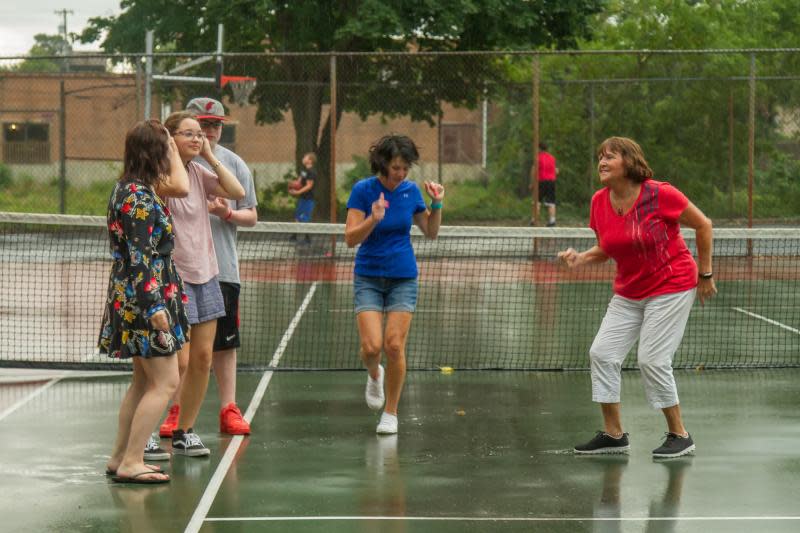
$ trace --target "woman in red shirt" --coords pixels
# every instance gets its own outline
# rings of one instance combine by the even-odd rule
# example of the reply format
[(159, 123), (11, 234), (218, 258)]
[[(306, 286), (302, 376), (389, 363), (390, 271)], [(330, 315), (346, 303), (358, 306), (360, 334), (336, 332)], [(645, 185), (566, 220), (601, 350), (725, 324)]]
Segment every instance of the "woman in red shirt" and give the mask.
[[(629, 449), (628, 434), (623, 431), (620, 414), (621, 366), (632, 346), (638, 340), (638, 362), (649, 404), (665, 413), (668, 429), (666, 441), (652, 453), (654, 457), (676, 457), (692, 452), (695, 446), (683, 423), (672, 368), (672, 359), (679, 346), (696, 293), (702, 303), (717, 293), (712, 272), (712, 223), (685, 195), (668, 183), (655, 181), (641, 149), (635, 141), (621, 137), (610, 137), (598, 147), (598, 169), (602, 188), (592, 197), (590, 223), (599, 243), (581, 254), (570, 248), (558, 254), (559, 259), (570, 269), (614, 259), (618, 269), (613, 285), (614, 295), (590, 350), (593, 401), (600, 403), (604, 421), (604, 429), (588, 442), (575, 447), (575, 454), (627, 453)], [(695, 262), (680, 233), (681, 224), (695, 229), (699, 266)]]

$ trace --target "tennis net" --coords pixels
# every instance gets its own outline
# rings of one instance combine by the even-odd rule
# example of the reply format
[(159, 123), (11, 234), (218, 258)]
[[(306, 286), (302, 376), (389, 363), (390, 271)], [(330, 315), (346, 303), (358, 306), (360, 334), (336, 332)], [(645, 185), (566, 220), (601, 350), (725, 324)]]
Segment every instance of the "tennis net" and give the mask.
[[(408, 368), (429, 369), (447, 366), (463, 369), (588, 369), (588, 350), (610, 299), (614, 267), (611, 262), (576, 272), (564, 272), (555, 261), (555, 253), (570, 246), (582, 250), (596, 243), (589, 229), (543, 228), (442, 227), (438, 240), (430, 241), (414, 230), (412, 237), (420, 270), (419, 300), (407, 344)], [(360, 368), (358, 336), (352, 301), (352, 273), (355, 250), (345, 246), (341, 224), (260, 223), (254, 228), (239, 230), (239, 248), (242, 282), (240, 309), (242, 340), (238, 358), (241, 368), (332, 369)], [(0, 365), (118, 369), (122, 363), (95, 352), (110, 267), (110, 255), (104, 217), (0, 213)], [(761, 367), (800, 366), (800, 229), (716, 229), (714, 247), (715, 278), (720, 294), (703, 307), (696, 303), (675, 362), (675, 367)], [(624, 366), (636, 367), (635, 347)], [(694, 249), (693, 232), (684, 232), (689, 246)]]

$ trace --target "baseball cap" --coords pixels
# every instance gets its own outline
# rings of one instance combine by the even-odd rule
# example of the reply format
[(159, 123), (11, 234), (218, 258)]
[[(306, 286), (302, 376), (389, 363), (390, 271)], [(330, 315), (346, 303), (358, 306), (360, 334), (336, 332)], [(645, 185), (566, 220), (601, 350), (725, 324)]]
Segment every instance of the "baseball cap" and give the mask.
[(186, 107), (186, 111), (193, 113), (197, 119), (214, 119), (222, 121), (226, 120), (224, 107), (220, 102), (214, 99), (205, 97), (203, 98), (195, 98), (189, 101)]

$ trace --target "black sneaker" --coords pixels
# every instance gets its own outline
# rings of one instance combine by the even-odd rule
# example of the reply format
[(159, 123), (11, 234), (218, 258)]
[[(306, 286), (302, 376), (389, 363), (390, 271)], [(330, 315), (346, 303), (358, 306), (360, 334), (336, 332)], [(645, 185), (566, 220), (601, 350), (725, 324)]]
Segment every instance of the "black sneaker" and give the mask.
[(682, 437), (674, 433), (668, 432), (664, 443), (658, 448), (652, 451), (653, 458), (671, 458), (678, 457), (692, 453), (696, 449), (690, 434), (687, 433), (687, 437)]
[(620, 438), (615, 438), (608, 434), (602, 431), (597, 431), (596, 436), (586, 443), (574, 446), (574, 453), (578, 455), (601, 454), (628, 454), (630, 447), (628, 437), (628, 433), (624, 433)]
[(191, 427), (185, 432), (179, 429), (174, 430), (172, 440), (173, 453), (193, 457), (206, 456), (210, 454), (210, 450), (204, 446), (198, 435), (194, 433)]
[(169, 460), (170, 456), (169, 452), (160, 447), (159, 439), (158, 441), (155, 436), (151, 435), (144, 450), (144, 461), (162, 461)]

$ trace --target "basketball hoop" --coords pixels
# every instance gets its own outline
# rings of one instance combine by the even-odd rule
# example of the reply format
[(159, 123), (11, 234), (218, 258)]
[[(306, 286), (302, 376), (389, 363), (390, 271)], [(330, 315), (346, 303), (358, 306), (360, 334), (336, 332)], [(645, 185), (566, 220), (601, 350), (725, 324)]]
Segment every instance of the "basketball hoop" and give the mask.
[(252, 77), (242, 76), (220, 76), (220, 87), (223, 88), (227, 85), (230, 85), (231, 91), (233, 96), (233, 100), (241, 106), (243, 106), (249, 103), (249, 99), (257, 84), (257, 79)]

